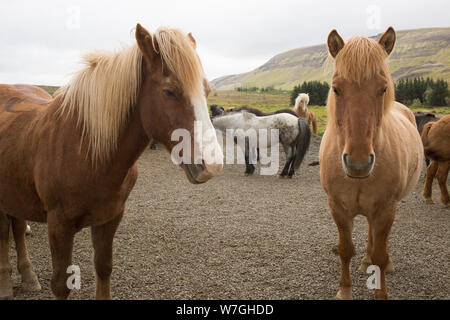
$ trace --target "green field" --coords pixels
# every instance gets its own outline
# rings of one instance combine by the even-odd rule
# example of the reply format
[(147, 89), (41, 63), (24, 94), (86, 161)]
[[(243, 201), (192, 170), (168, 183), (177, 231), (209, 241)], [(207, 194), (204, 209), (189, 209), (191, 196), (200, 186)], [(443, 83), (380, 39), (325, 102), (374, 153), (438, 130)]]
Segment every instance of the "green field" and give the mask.
[[(232, 108), (244, 106), (247, 106), (259, 109), (265, 112), (271, 112), (285, 108), (293, 108), (289, 104), (289, 94), (266, 94), (231, 91), (213, 91), (208, 98), (208, 105), (215, 104), (228, 108)], [(325, 130), (327, 122), (327, 112), (325, 106), (308, 106), (309, 110), (313, 112), (316, 116), (318, 121), (318, 132), (321, 136)], [(415, 107), (410, 109), (413, 111), (425, 111), (443, 114), (450, 114), (450, 107), (428, 107), (424, 106), (422, 107)]]

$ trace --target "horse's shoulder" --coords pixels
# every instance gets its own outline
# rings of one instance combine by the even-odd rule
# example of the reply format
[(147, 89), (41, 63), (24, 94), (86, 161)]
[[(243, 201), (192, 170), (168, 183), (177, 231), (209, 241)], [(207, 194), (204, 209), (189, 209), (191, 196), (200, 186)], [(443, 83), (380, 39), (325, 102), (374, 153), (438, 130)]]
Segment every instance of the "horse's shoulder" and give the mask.
[(401, 115), (402, 115), (408, 120), (415, 126), (416, 126), (416, 122), (414, 113), (406, 106), (400, 103), (395, 101), (392, 106), (392, 111), (393, 111)]

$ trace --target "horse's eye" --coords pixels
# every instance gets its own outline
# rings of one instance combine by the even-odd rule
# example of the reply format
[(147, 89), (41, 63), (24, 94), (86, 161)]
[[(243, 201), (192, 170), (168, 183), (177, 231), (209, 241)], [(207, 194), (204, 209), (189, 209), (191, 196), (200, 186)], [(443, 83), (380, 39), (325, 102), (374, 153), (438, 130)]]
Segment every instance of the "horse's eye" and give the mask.
[(166, 89), (164, 89), (163, 92), (166, 97), (171, 99), (175, 99), (176, 97), (175, 93), (173, 91)]
[(387, 93), (387, 88), (386, 88), (382, 91), (381, 95), (385, 95), (386, 91)]
[(333, 87), (333, 91), (336, 96), (339, 96), (340, 94), (339, 90), (335, 87)]

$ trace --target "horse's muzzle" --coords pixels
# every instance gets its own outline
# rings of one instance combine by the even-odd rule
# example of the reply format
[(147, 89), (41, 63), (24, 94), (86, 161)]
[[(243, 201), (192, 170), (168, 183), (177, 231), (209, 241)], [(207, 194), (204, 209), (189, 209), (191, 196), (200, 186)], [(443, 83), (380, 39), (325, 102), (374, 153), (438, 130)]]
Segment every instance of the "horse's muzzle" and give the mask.
[(209, 180), (222, 170), (223, 164), (206, 164), (204, 161), (203, 164), (181, 164), (189, 181), (193, 184), (199, 184), (207, 182)]
[(375, 154), (371, 153), (368, 157), (367, 161), (353, 161), (349, 153), (344, 153), (342, 156), (342, 162), (343, 168), (347, 176), (351, 178), (360, 179), (364, 179), (369, 177), (373, 169), (375, 162)]

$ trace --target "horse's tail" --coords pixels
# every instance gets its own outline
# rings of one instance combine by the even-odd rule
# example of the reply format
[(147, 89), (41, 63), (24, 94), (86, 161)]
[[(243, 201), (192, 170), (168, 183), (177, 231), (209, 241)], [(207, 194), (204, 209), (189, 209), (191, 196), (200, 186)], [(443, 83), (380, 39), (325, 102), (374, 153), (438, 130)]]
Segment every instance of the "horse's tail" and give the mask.
[(305, 119), (301, 118), (298, 118), (299, 130), (299, 134), (297, 138), (296, 147), (296, 152), (294, 160), (294, 169), (297, 170), (300, 166), (309, 148), (311, 137), (311, 131), (309, 126), (305, 120)]

